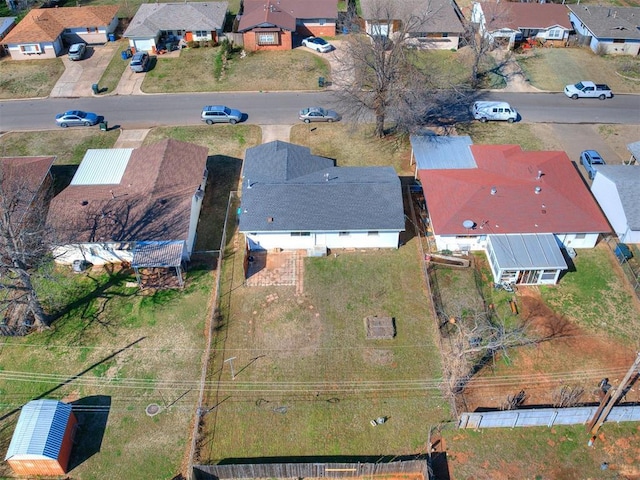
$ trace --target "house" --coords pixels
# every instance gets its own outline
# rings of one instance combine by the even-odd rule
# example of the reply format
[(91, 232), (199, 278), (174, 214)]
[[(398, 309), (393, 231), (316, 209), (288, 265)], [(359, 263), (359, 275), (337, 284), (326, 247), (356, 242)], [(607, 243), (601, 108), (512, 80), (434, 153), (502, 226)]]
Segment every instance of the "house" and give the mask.
[[(189, 259), (195, 242), (197, 226), (207, 178), (206, 167), (208, 148), (168, 138), (155, 144), (138, 148), (92, 149), (87, 151), (69, 186), (52, 200), (47, 221), (57, 237), (53, 251), (56, 262), (70, 264), (76, 260), (98, 265), (123, 262), (133, 263), (138, 248), (144, 246), (143, 258), (154, 261), (153, 267), (179, 266), (182, 261)], [(156, 249), (155, 255), (149, 252), (149, 242)]]
[(181, 40), (188, 41), (210, 41), (217, 42), (222, 34), (227, 11), (228, 2), (209, 2), (159, 3), (142, 3), (122, 36), (128, 38), (130, 47), (138, 51), (154, 52), (164, 46), (169, 41), (179, 42)]
[(620, 242), (627, 243), (640, 244), (640, 167), (625, 165), (601, 165), (598, 169), (591, 187), (591, 191), (610, 223)]
[(327, 248), (398, 248), (399, 235), (405, 226), (401, 187), (399, 178), (392, 167), (337, 167), (334, 160), (312, 155), (309, 148), (280, 141), (276, 141), (247, 149), (244, 164), (239, 229), (245, 235), (248, 250), (295, 249), (307, 250), (311, 254), (326, 254)]
[(300, 44), (301, 40), (309, 36), (332, 36), (336, 35), (337, 7), (337, 0), (244, 0), (242, 12), (239, 16), (238, 32), (243, 34), (244, 49), (252, 51), (263, 50), (289, 50)]
[(496, 281), (507, 281), (528, 284), (556, 283), (561, 270), (567, 268), (562, 259), (561, 248), (589, 248), (595, 246), (600, 234), (610, 232), (610, 226), (566, 153), (557, 151), (523, 151), (519, 145), (469, 145), (476, 166), (467, 168), (435, 168), (419, 170), (418, 175), (424, 194), (429, 225), (432, 231), (437, 250), (462, 251), (480, 250), (487, 253)]
[(494, 41), (501, 39), (508, 41), (509, 48), (512, 48), (517, 41), (535, 40), (545, 45), (558, 46), (565, 46), (572, 28), (568, 17), (569, 11), (564, 4), (542, 3), (525, 3), (487, 1), (473, 3), (471, 21), (479, 25), (479, 32)]
[(55, 58), (64, 52), (65, 44), (84, 42), (90, 44), (98, 44), (107, 42), (109, 35), (114, 32), (118, 24), (117, 14), (119, 7), (114, 5), (111, 6), (92, 6), (52, 8), (42, 9), (35, 8), (30, 11), (3, 40), (13, 60), (25, 60), (37, 58)]
[(64, 475), (67, 471), (70, 456), (77, 425), (77, 421), (70, 405), (59, 401), (48, 399), (29, 401), (21, 410), (5, 459), (16, 475), (35, 476), (53, 476)]
[(16, 23), (16, 17), (0, 17), (0, 57), (5, 55), (9, 52), (5, 48), (4, 43), (4, 39), (9, 32), (15, 27)]
[(570, 12), (569, 17), (574, 29), (578, 35), (579, 44), (588, 45), (596, 53), (630, 55), (635, 56), (640, 53), (640, 31), (639, 27), (640, 7), (600, 6), (579, 4), (567, 5)]
[(444, 49), (450, 50), (458, 48), (460, 38), (464, 32), (464, 17), (454, 0), (391, 0), (383, 2), (379, 0), (361, 0), (362, 16), (366, 33), (372, 36), (384, 36), (393, 39), (402, 31), (407, 35), (406, 43), (417, 48)]

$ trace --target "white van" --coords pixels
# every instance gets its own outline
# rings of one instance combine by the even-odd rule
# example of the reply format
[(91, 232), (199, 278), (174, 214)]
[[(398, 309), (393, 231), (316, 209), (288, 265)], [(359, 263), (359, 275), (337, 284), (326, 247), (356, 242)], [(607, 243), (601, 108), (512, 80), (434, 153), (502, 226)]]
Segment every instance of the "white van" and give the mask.
[(517, 120), (518, 115), (517, 111), (506, 102), (486, 101), (478, 101), (473, 104), (472, 111), (474, 118), (482, 122), (486, 122), (491, 120), (500, 121), (505, 121), (512, 123)]

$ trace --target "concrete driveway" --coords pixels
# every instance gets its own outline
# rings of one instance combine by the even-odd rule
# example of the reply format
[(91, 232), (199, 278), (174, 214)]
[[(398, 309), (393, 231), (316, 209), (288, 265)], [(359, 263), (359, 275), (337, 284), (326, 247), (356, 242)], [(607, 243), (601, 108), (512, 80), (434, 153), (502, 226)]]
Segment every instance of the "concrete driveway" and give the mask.
[(98, 83), (104, 71), (114, 55), (118, 45), (116, 42), (109, 42), (103, 45), (95, 45), (88, 46), (85, 58), (79, 61), (72, 61), (65, 55), (61, 58), (65, 66), (65, 70), (51, 92), (49, 97), (56, 98), (63, 98), (86, 97), (93, 95), (92, 89), (92, 85)]

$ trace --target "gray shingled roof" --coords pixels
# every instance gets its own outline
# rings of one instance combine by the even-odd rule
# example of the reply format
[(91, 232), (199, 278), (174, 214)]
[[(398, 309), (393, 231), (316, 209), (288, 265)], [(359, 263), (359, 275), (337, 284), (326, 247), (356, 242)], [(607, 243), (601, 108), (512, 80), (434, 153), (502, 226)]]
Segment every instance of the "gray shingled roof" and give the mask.
[(366, 20), (377, 20), (381, 21), (394, 20), (399, 20), (416, 22), (419, 19), (424, 19), (409, 30), (413, 32), (426, 33), (442, 32), (461, 33), (465, 30), (460, 19), (461, 13), (453, 0), (361, 0), (362, 17)]
[(640, 141), (639, 141), (627, 144), (627, 148), (631, 154), (636, 160), (638, 162), (640, 162)]
[[(308, 148), (281, 142), (270, 143), (246, 150), (240, 220), (240, 232), (339, 231), (363, 231), (404, 230), (404, 216), (401, 186), (398, 176), (392, 167), (334, 167), (332, 160), (311, 155)], [(247, 172), (253, 173), (251, 179)], [(264, 172), (264, 177), (258, 174)]]
[(638, 27), (640, 24), (640, 7), (634, 7), (600, 6), (590, 5), (566, 5), (594, 35), (600, 39), (640, 39), (640, 31)]
[(635, 231), (640, 231), (640, 166), (618, 165), (604, 165), (598, 167), (598, 175), (602, 175), (610, 180), (615, 184), (627, 221), (629, 228)]
[(158, 32), (166, 30), (215, 31), (223, 28), (228, 5), (227, 2), (208, 2), (194, 3), (146, 3), (141, 5), (124, 33), (124, 37), (136, 37), (155, 36)]
[(476, 163), (469, 147), (473, 142), (469, 136), (448, 136), (426, 135), (410, 135), (410, 141), (418, 170), (441, 169), (460, 169), (477, 168)]

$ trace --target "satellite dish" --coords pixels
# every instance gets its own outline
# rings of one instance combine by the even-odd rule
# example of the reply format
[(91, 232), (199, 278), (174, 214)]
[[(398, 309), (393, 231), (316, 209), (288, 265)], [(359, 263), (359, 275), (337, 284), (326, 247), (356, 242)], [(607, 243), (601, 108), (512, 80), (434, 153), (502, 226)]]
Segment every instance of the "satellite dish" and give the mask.
[(463, 223), (463, 227), (466, 229), (471, 229), (475, 226), (475, 222), (474, 222), (471, 220), (464, 220)]

